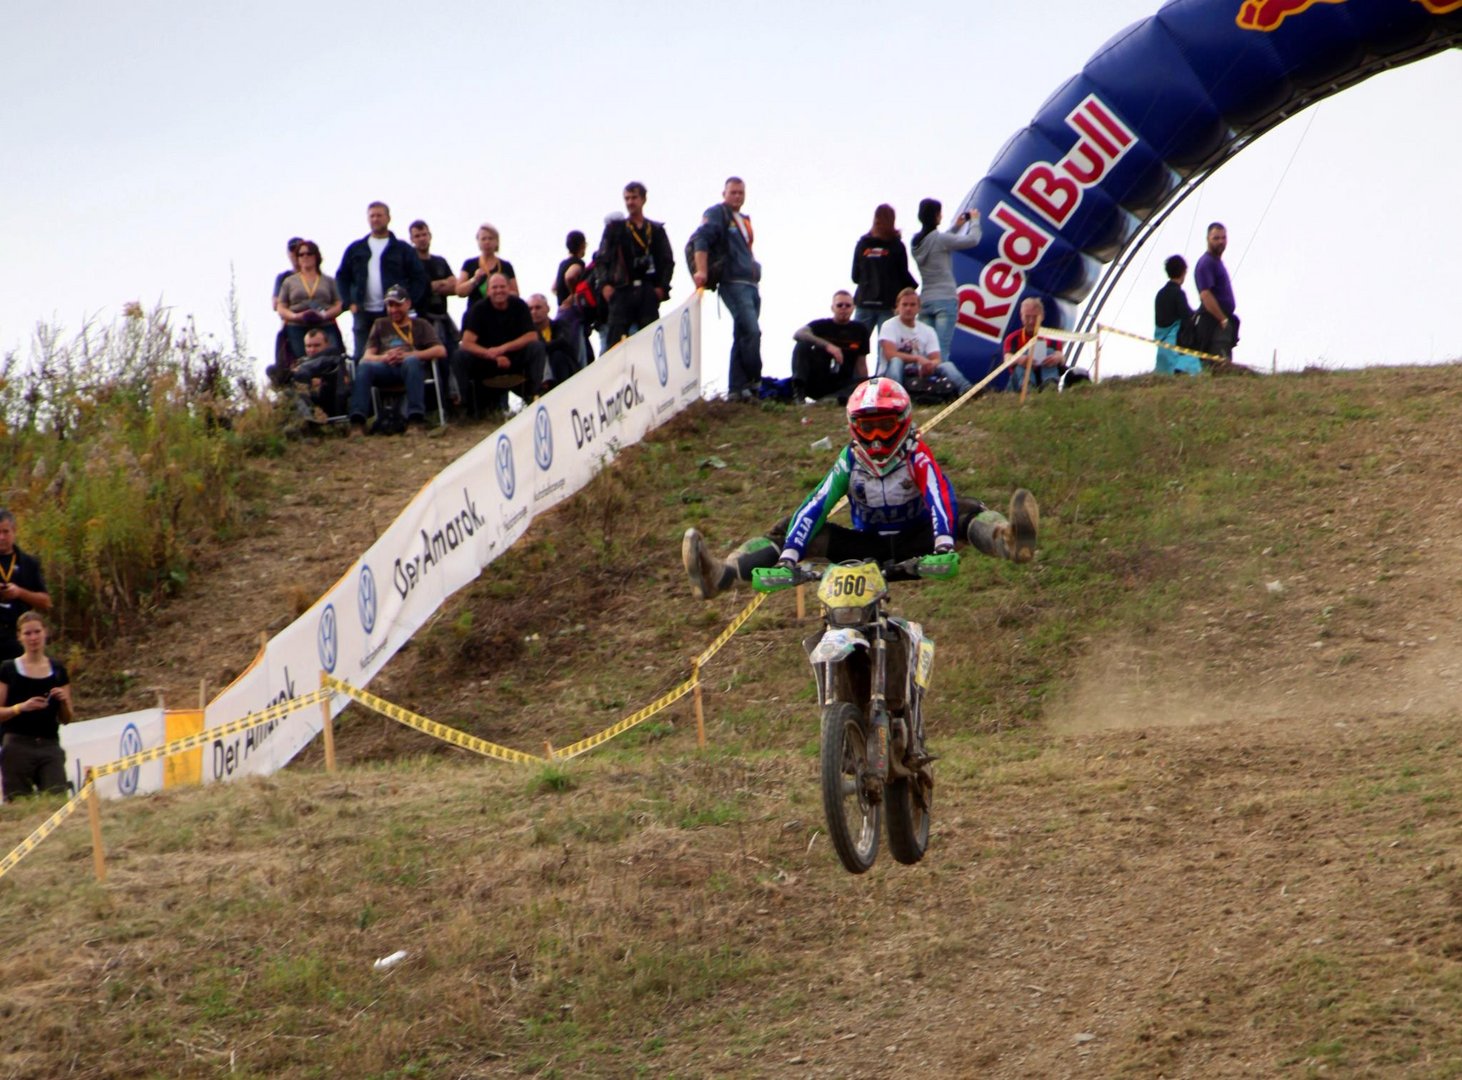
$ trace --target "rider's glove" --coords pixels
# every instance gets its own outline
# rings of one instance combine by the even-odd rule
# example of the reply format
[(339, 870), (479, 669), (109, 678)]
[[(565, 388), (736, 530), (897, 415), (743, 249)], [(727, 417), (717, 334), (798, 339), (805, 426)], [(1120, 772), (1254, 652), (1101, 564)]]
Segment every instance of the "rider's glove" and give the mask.
[(775, 567), (753, 569), (751, 576), (753, 589), (758, 592), (769, 593), (796, 585), (795, 564), (780, 561)]
[(959, 555), (951, 551), (925, 556), (918, 563), (918, 576), (922, 578), (951, 578), (958, 572), (959, 564)]
[(779, 568), (792, 569), (797, 565), (796, 561), (788, 557), (784, 557), (779, 559), (775, 565)]

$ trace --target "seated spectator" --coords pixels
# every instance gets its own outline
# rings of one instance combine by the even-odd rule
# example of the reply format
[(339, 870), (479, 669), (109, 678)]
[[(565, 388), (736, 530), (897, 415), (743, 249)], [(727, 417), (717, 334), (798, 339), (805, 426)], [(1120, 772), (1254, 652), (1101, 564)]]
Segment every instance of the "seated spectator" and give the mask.
[(279, 272), (275, 277), (271, 299), (271, 305), (277, 300), (280, 287), (284, 280), (293, 274), (298, 272), (299, 266), (297, 255), (297, 249), (304, 241), (299, 237), (292, 237), (287, 242), (287, 250), (289, 269)]
[(474, 414), (506, 411), (508, 388), (516, 389), (525, 401), (532, 399), (541, 381), (546, 351), (525, 302), (511, 294), (508, 279), (500, 273), (489, 278), (487, 299), (471, 308), (464, 318), (461, 344), (452, 361), (459, 393), (475, 400)]
[(815, 320), (794, 332), (795, 346), (792, 359), (792, 372), (794, 395), (798, 401), (808, 398), (816, 400), (835, 396), (840, 404), (845, 404), (853, 388), (868, 377), (867, 362), (871, 334), (868, 326), (853, 319), (854, 303), (852, 293), (840, 289), (832, 297), (832, 317)]
[(559, 318), (550, 319), (548, 302), (544, 294), (532, 294), (528, 300), (528, 307), (533, 326), (543, 344), (546, 355), (546, 370), (539, 388), (542, 393), (571, 377), (582, 365), (583, 334), (572, 306), (561, 306)]
[[(1037, 389), (1057, 384), (1064, 369), (1065, 360), (1061, 343), (1053, 339), (1041, 337), (1020, 362), (1009, 369), (1005, 390), (1020, 393), (1026, 382), (1026, 371), (1030, 371), (1030, 387)], [(1044, 316), (1044, 304), (1039, 298), (1027, 297), (1020, 305), (1022, 327), (1006, 337), (1003, 344), (1004, 357), (1007, 362), (1036, 335)]]
[(897, 295), (896, 310), (897, 317), (886, 321), (879, 330), (880, 355), (876, 374), (886, 376), (906, 385), (906, 368), (912, 364), (917, 374), (926, 378), (937, 375), (947, 378), (959, 394), (965, 393), (973, 385), (953, 363), (942, 359), (935, 330), (919, 320), (920, 299), (916, 289), (908, 286)]
[(290, 378), (298, 393), (296, 404), (302, 418), (315, 423), (324, 423), (341, 412), (342, 394), (347, 380), (344, 374), (348, 369), (342, 346), (337, 342), (332, 342), (323, 329), (316, 327), (305, 332), (304, 357), (291, 371)]
[(404, 286), (394, 285), (385, 292), (386, 315), (376, 321), (369, 334), (365, 352), (357, 369), (350, 404), (351, 436), (363, 435), (372, 404), (372, 388), (404, 386), (406, 399), (405, 415), (407, 434), (418, 434), (425, 430), (425, 382), (429, 365), (446, 357), (446, 350), (437, 338), (430, 320), (411, 318), (412, 300)]
[[(1187, 275), (1187, 264), (1181, 255), (1173, 255), (1165, 261), (1165, 271), (1170, 279), (1155, 296), (1155, 339), (1170, 345), (1180, 345), (1191, 347), (1191, 325), (1194, 315), (1182, 287)], [(1160, 374), (1201, 374), (1202, 368), (1198, 358), (1158, 346), (1155, 371)]]
[(276, 302), (276, 309), (283, 323), (292, 356), (296, 361), (305, 355), (304, 339), (306, 331), (313, 327), (321, 327), (338, 339), (338, 333), (334, 321), (343, 311), (342, 301), (334, 279), (320, 271), (321, 259), (320, 249), (313, 241), (305, 240), (300, 243), (296, 252), (300, 270), (282, 280)]
[(455, 351), (458, 340), (458, 330), (448, 311), (447, 298), (456, 296), (457, 278), (446, 259), (431, 252), (432, 234), (427, 223), (419, 219), (409, 225), (410, 242), (420, 258), (428, 283), (428, 292), (415, 303), (415, 314), (431, 321), (439, 339), (449, 352)]
[(576, 283), (584, 271), (587, 242), (585, 234), (577, 229), (567, 234), (565, 243), (569, 256), (561, 261), (557, 270), (554, 287), (556, 301), (560, 308), (574, 291)]
[[(491, 223), (483, 223), (477, 231), (476, 237), (480, 255), (463, 262), (456, 289), (456, 295), (467, 299), (467, 314), (481, 301), (486, 298), (490, 277), (495, 274), (502, 274), (508, 282), (510, 295), (516, 298), (519, 294), (515, 272), (510, 262), (500, 258), (497, 253), (501, 235)], [(466, 314), (464, 314), (464, 329), (466, 324)]]
[(0, 780), (6, 801), (35, 793), (67, 794), (68, 788), (64, 752), (59, 739), (59, 725), (73, 720), (68, 673), (63, 665), (46, 654), (47, 635), (44, 620), (34, 612), (27, 612), (19, 617), (17, 626), (22, 653), (0, 664), (0, 747)]

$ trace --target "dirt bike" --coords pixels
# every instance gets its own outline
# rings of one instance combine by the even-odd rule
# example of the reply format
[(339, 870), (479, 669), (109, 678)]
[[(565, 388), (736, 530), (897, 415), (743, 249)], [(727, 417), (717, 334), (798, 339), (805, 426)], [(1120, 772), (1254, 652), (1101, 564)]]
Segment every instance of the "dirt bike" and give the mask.
[(888, 614), (889, 580), (952, 577), (958, 570), (959, 556), (953, 552), (896, 562), (857, 561), (817, 568), (780, 566), (753, 570), (753, 588), (765, 593), (816, 582), (825, 626), (803, 641), (816, 677), (821, 718), (820, 776), (829, 837), (844, 867), (854, 874), (868, 871), (876, 859), (885, 809), (889, 848), (899, 863), (916, 864), (927, 852), (932, 804), (934, 756), (926, 750), (922, 703), (930, 684), (935, 645), (918, 624)]

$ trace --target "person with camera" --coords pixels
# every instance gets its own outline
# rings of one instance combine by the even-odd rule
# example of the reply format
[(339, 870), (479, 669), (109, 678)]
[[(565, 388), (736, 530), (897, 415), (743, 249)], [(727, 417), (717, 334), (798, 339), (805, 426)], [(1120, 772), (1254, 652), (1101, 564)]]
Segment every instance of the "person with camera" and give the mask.
[(643, 183), (631, 180), (622, 191), (627, 216), (606, 224), (594, 261), (603, 275), (602, 292), (608, 303), (608, 324), (604, 340), (606, 348), (612, 347), (626, 336), (655, 322), (659, 317), (659, 305), (669, 297), (671, 279), (674, 269), (674, 254), (663, 224), (646, 218), (643, 213), (648, 191)]
[(0, 664), (0, 780), (6, 801), (38, 792), (66, 794), (67, 786), (65, 755), (60, 743), (59, 725), (73, 720), (68, 676), (64, 666), (46, 655), (47, 635), (44, 620), (33, 611), (27, 611), (17, 620), (21, 654)]
[(0, 509), (0, 661), (21, 655), (22, 650), (17, 637), (18, 620), (27, 612), (34, 610), (45, 612), (51, 610), (51, 599), (47, 591), (39, 559), (20, 550), (16, 543), (17, 527), (15, 515), (9, 509)]

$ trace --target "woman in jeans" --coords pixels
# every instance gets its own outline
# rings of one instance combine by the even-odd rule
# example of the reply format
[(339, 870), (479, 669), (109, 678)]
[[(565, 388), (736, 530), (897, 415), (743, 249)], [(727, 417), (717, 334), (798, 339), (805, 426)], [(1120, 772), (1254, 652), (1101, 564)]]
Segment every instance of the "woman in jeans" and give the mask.
[(925, 198), (919, 203), (918, 218), (922, 227), (912, 240), (911, 248), (922, 282), (920, 319), (936, 331), (942, 359), (952, 360), (952, 345), (958, 307), (955, 279), (953, 275), (951, 253), (956, 250), (971, 248), (979, 243), (981, 236), (978, 211), (967, 211), (959, 215), (951, 230), (941, 233), (937, 230), (942, 218), (942, 205), (937, 199)]

